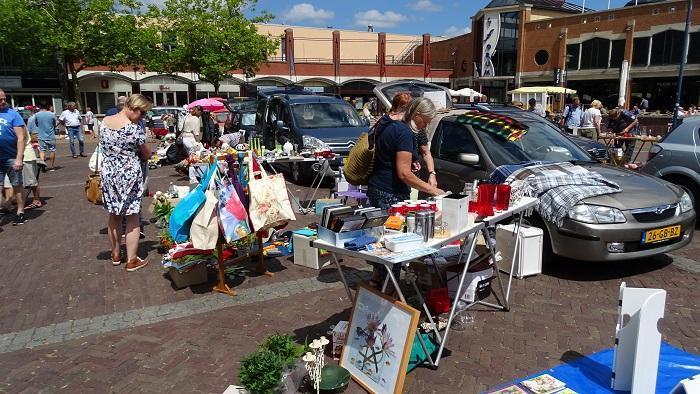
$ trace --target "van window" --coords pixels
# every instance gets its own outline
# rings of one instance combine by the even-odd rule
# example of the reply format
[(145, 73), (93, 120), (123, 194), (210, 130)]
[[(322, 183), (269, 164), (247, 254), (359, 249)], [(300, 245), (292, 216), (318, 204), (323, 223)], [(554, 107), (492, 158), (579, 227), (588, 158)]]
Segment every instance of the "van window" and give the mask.
[(362, 125), (361, 121), (355, 110), (348, 104), (344, 103), (324, 103), (315, 102), (313, 103), (301, 103), (291, 105), (291, 111), (296, 125), (300, 128), (312, 129), (317, 128), (329, 128), (358, 127)]

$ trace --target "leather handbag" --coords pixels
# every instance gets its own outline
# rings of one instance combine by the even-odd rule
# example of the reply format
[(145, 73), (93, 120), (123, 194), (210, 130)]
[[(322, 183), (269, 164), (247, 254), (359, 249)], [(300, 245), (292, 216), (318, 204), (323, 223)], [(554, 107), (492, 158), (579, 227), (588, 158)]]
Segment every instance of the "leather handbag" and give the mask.
[[(102, 205), (103, 202), (102, 197), (101, 184), (101, 180), (99, 170), (99, 153), (96, 152), (95, 169), (93, 173), (88, 176), (85, 183), (85, 191), (87, 200), (92, 203), (98, 205)], [(100, 149), (98, 145), (98, 150)]]

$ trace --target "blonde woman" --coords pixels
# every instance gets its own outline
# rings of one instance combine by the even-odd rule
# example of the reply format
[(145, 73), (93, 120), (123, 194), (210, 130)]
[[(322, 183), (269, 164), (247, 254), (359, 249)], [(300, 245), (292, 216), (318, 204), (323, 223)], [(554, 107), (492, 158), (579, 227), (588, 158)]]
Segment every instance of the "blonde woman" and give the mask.
[(137, 256), (139, 235), (139, 215), (141, 208), (141, 200), (144, 193), (143, 171), (140, 161), (150, 156), (150, 152), (145, 143), (145, 131), (143, 125), (143, 118), (152, 107), (152, 102), (143, 95), (133, 94), (126, 101), (121, 111), (114, 115), (105, 117), (100, 126), (99, 136), (102, 162), (100, 174), (104, 208), (109, 212), (108, 233), (113, 265), (121, 264), (120, 246), (121, 242), (121, 219), (123, 215), (126, 219), (126, 229), (125, 233), (127, 260), (126, 270), (130, 272), (144, 267), (148, 263)]
[(581, 135), (585, 137), (590, 138), (595, 141), (600, 133), (601, 121), (602, 117), (601, 113), (600, 108), (602, 108), (602, 103), (598, 100), (593, 100), (591, 103), (591, 107), (587, 109), (584, 113), (582, 117), (581, 124)]

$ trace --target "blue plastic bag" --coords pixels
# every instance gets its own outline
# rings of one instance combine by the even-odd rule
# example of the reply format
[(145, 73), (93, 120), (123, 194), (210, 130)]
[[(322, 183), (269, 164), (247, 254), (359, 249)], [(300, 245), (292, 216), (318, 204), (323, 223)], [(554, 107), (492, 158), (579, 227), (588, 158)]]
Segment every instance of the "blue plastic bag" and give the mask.
[(206, 173), (199, 185), (192, 191), (185, 196), (181, 200), (175, 207), (170, 217), (169, 228), (168, 228), (170, 236), (178, 243), (186, 242), (189, 238), (191, 224), (197, 212), (206, 200), (205, 192), (211, 180), (217, 169), (217, 165), (209, 165)]

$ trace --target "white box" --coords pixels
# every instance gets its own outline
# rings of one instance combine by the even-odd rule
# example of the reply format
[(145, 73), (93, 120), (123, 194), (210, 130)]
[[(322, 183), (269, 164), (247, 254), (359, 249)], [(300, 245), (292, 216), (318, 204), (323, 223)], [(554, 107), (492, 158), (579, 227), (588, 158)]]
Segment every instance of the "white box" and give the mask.
[[(542, 269), (543, 232), (540, 228), (524, 226), (521, 225), (519, 232), (520, 242), (516, 257), (513, 275), (518, 278), (540, 274)], [(514, 232), (515, 224), (508, 224), (510, 225), (497, 226), (496, 235), (496, 248), (500, 253), (502, 259), (499, 263), (499, 268), (509, 274), (513, 255), (516, 238)]]
[(457, 233), (466, 228), (468, 224), (468, 209), (469, 197), (458, 194), (451, 194), (440, 199), (441, 201), (442, 221), (445, 226), (445, 228), (453, 234)]
[(315, 248), (310, 245), (311, 238), (297, 234), (293, 234), (292, 240), (294, 255), (294, 264), (315, 269), (320, 269), (330, 263), (330, 255), (329, 253), (323, 256), (320, 255), (320, 249)]

